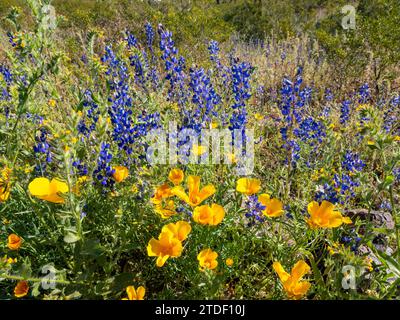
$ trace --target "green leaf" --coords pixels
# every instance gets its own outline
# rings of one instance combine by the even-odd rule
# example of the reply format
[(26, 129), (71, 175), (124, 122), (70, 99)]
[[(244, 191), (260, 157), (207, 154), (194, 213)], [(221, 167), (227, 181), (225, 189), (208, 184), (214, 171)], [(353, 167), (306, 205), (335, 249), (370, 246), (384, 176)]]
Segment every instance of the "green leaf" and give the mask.
[(376, 249), (374, 245), (370, 242), (369, 241), (368, 245), (373, 252), (379, 257), (381, 262), (397, 277), (400, 278), (400, 264), (392, 257), (383, 252)]
[(41, 282), (35, 282), (32, 287), (31, 295), (34, 297), (36, 297), (40, 295), (41, 293), (39, 289)]
[(76, 235), (72, 233), (69, 233), (64, 236), (64, 241), (67, 243), (74, 243), (80, 240), (80, 238)]
[(81, 251), (82, 256), (83, 255), (86, 255), (94, 257), (98, 257), (99, 256), (104, 252), (104, 248), (100, 245), (100, 241), (97, 239), (89, 239), (84, 241)]

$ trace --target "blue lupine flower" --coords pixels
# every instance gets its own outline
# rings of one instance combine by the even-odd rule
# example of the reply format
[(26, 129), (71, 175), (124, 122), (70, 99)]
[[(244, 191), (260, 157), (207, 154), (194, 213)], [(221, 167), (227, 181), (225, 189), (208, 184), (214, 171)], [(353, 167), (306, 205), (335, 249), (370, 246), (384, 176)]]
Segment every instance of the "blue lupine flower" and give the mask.
[(335, 188), (340, 190), (338, 194), (344, 195), (347, 201), (347, 199), (355, 197), (355, 194), (354, 189), (359, 186), (360, 186), (360, 183), (347, 174), (343, 173), (341, 175), (337, 174), (334, 175), (334, 184)]
[(320, 121), (317, 121), (310, 117), (305, 119), (300, 123), (298, 128), (294, 129), (294, 134), (303, 141), (305, 142), (309, 142), (311, 146), (315, 144), (314, 140), (320, 143), (321, 143), (323, 139), (326, 135), (325, 128), (324, 124)]
[(162, 53), (161, 59), (165, 62), (165, 67), (166, 75), (165, 79), (169, 81), (170, 85), (168, 95), (171, 100), (176, 101), (179, 105), (183, 106), (187, 99), (186, 95), (185, 82), (184, 83), (186, 76), (184, 71), (185, 69), (185, 60), (181, 55), (178, 59), (178, 51), (172, 38), (172, 33), (164, 29), (160, 23), (158, 30), (159, 35), (160, 33), (160, 49)]
[(392, 211), (392, 207), (390, 202), (386, 200), (382, 202), (379, 207), (380, 209), (390, 211), (388, 212)]
[(153, 52), (153, 45), (155, 37), (155, 32), (152, 26), (148, 21), (145, 25), (146, 43), (151, 52), (152, 50)]
[(77, 128), (79, 133), (80, 133), (87, 137), (94, 131), (100, 115), (100, 111), (98, 105), (95, 101), (92, 93), (89, 89), (84, 92), (84, 99), (82, 103), (83, 107), (84, 115), (78, 124)]
[[(0, 81), (0, 101), (11, 101), (10, 88), (9, 88), (11, 85), (13, 81), (13, 76), (11, 72), (6, 66), (0, 65), (0, 74), (2, 77), (5, 85), (3, 88)], [(8, 120), (10, 112), (11, 105), (4, 105), (4, 114), (7, 120)]]
[(384, 128), (387, 133), (391, 132), (393, 129), (393, 134), (398, 135), (400, 135), (400, 128), (398, 125), (396, 128), (396, 123), (398, 120), (400, 116), (400, 95), (392, 98), (387, 109), (384, 114)]
[(113, 157), (109, 150), (110, 148), (110, 144), (102, 143), (100, 152), (99, 156), (97, 160), (97, 165), (93, 173), (93, 178), (99, 182), (103, 187), (110, 188), (114, 186), (115, 182), (112, 177), (115, 171), (111, 166), (111, 162)]
[(26, 119), (30, 120), (33, 123), (37, 125), (42, 125), (44, 120), (43, 116), (41, 116), (37, 114), (26, 113), (25, 115)]
[(314, 197), (315, 201), (321, 202), (324, 200), (328, 201), (334, 204), (336, 204), (340, 202), (337, 192), (333, 186), (327, 183), (323, 184), (325, 185), (319, 187)]
[(10, 31), (9, 33), (8, 31), (7, 36), (9, 40), (9, 44), (10, 43), (12, 47), (16, 47), (17, 43), (15, 42), (15, 38), (13, 34)]
[(189, 86), (192, 92), (192, 101), (196, 107), (192, 110), (184, 109), (184, 127), (196, 130), (199, 134), (201, 129), (206, 127), (206, 124), (210, 122), (213, 116), (216, 117), (218, 114), (216, 110), (221, 101), (220, 96), (216, 92), (212, 84), (209, 76), (205, 72), (203, 68), (199, 69), (190, 69), (190, 81)]
[(262, 211), (266, 209), (267, 208), (258, 201), (258, 197), (255, 195), (251, 195), (253, 196), (249, 196), (249, 197), (245, 204), (248, 211), (246, 212), (245, 216), (250, 219), (250, 221), (249, 225), (253, 224), (256, 222), (264, 222), (266, 219)]
[(86, 176), (88, 173), (88, 168), (86, 164), (80, 163), (82, 162), (78, 159), (72, 162), (72, 165), (75, 169), (76, 167), (77, 174), (80, 176)]
[(42, 174), (46, 171), (47, 163), (51, 163), (52, 161), (51, 145), (48, 142), (48, 137), (49, 133), (45, 127), (41, 127), (40, 130), (40, 134), (35, 137), (36, 144), (34, 145), (33, 150), (39, 162), (36, 166), (35, 170), (37, 174)]
[(215, 63), (217, 70), (221, 71), (222, 69), (222, 65), (219, 57), (220, 47), (219, 49), (219, 44), (217, 41), (213, 40), (212, 39), (209, 43), (208, 49), (210, 57), (210, 60), (214, 63)]
[(358, 154), (348, 151), (347, 151), (344, 156), (344, 160), (342, 162), (342, 168), (347, 171), (351, 172), (355, 172), (362, 171), (365, 166), (365, 163), (360, 159)]
[(3, 79), (8, 87), (9, 86), (10, 86), (13, 80), (13, 77), (11, 72), (6, 66), (2, 65), (0, 65), (0, 73), (3, 77)]
[(156, 59), (153, 46), (155, 38), (155, 32), (152, 26), (148, 21), (145, 25), (146, 41), (147, 47), (149, 48), (150, 52), (150, 57), (151, 55), (150, 62), (148, 68), (149, 69), (147, 77), (147, 81), (151, 81), (154, 91), (158, 88), (159, 82), (159, 78), (157, 70), (156, 61)]
[[(288, 151), (290, 155), (290, 158), (286, 157), (285, 161), (288, 165), (295, 166), (297, 161), (300, 157), (300, 145), (289, 137), (287, 133), (293, 130), (294, 135), (306, 141), (312, 138), (321, 139), (324, 134), (323, 125), (309, 118), (303, 122), (303, 117), (305, 109), (310, 103), (312, 95), (312, 89), (306, 86), (302, 90), (301, 86), (303, 82), (302, 75), (303, 69), (299, 66), (294, 81), (292, 81), (285, 77), (282, 82), (282, 86), (280, 90), (280, 99), (278, 103), (279, 108), (283, 117), (284, 127), (280, 129), (281, 136), (284, 143), (283, 143), (282, 147)], [(296, 123), (299, 124), (299, 128), (294, 129)]]
[(367, 103), (370, 99), (370, 94), (369, 85), (366, 83), (360, 87), (359, 90), (359, 103), (363, 104)]
[(332, 101), (333, 101), (334, 96), (332, 90), (328, 88), (327, 90), (326, 88), (324, 95), (324, 99), (329, 102)]
[(347, 123), (350, 117), (350, 107), (351, 101), (347, 100), (342, 102), (340, 118), (340, 123), (344, 125)]
[(393, 170), (393, 174), (396, 180), (396, 182), (400, 182), (400, 167), (395, 168)]
[(125, 40), (127, 42), (128, 46), (128, 48), (136, 47), (138, 43), (137, 40), (133, 34), (128, 31)]
[(111, 104), (108, 109), (108, 113), (111, 119), (111, 122), (113, 126), (112, 138), (117, 144), (120, 150), (123, 150), (129, 157), (133, 152), (132, 146), (135, 141), (133, 136), (134, 130), (133, 109), (132, 111), (133, 100), (130, 95), (128, 70), (126, 64), (121, 60), (116, 57), (111, 47), (107, 45), (105, 54), (102, 58), (103, 62), (108, 64), (108, 69), (106, 73), (109, 77), (108, 81), (112, 96), (108, 99)]

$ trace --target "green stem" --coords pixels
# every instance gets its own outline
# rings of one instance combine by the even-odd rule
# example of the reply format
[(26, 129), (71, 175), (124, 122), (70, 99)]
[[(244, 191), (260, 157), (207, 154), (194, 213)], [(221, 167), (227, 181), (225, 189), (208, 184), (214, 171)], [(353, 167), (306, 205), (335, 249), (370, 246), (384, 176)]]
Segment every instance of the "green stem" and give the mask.
[[(32, 282), (41, 282), (44, 280), (41, 278), (26, 278), (21, 276), (17, 276), (5, 274), (0, 274), (0, 278), (11, 280), (25, 281)], [(56, 283), (69, 285), (72, 282), (65, 280), (59, 280), (53, 279), (49, 281)], [(85, 284), (82, 282), (77, 282), (77, 284)]]
[(397, 256), (399, 260), (400, 258), (400, 239), (399, 224), (398, 217), (396, 209), (396, 205), (394, 201), (393, 188), (391, 185), (389, 193), (390, 195), (390, 199), (392, 210), (392, 215), (395, 225), (396, 232), (397, 250)]

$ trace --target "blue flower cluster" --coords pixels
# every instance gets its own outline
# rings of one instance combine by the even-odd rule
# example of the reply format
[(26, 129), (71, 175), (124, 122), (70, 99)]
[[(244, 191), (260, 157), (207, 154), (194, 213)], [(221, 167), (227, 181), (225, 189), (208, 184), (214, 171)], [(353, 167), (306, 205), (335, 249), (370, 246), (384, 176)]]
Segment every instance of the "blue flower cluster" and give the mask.
[(139, 85), (144, 86), (147, 78), (145, 75), (146, 71), (148, 68), (148, 63), (147, 56), (145, 51), (140, 51), (138, 42), (132, 33), (128, 32), (125, 40), (127, 43), (129, 49), (131, 49), (134, 53), (129, 56), (130, 65), (134, 67), (135, 71), (135, 82)]
[(51, 147), (48, 141), (48, 134), (49, 134), (46, 128), (45, 127), (41, 127), (39, 131), (40, 131), (38, 135), (36, 135), (35, 139), (36, 143), (33, 148), (34, 152), (39, 163), (36, 165), (35, 170), (37, 174), (42, 174), (46, 171), (47, 165), (47, 164), (52, 162), (52, 158)]
[(42, 125), (44, 121), (44, 117), (37, 114), (27, 113), (25, 115), (26, 119), (31, 121), (33, 123), (37, 125)]
[(232, 106), (232, 113), (229, 121), (230, 121), (229, 129), (232, 131), (232, 135), (234, 135), (234, 130), (241, 131), (241, 140), (238, 136), (233, 136), (233, 143), (235, 148), (245, 156), (245, 151), (244, 147), (246, 143), (247, 139), (245, 132), (247, 121), (247, 113), (246, 104), (251, 96), (251, 89), (250, 80), (253, 69), (249, 63), (241, 62), (237, 59), (232, 59), (231, 62), (232, 92), (234, 96), (234, 103)]
[(209, 43), (208, 50), (209, 51), (210, 59), (216, 66), (218, 70), (221, 70), (222, 67), (221, 62), (219, 57), (220, 47), (219, 49), (219, 44), (217, 41), (213, 40), (212, 39)]
[(359, 103), (363, 104), (367, 103), (370, 99), (370, 92), (369, 85), (366, 83), (359, 88)]
[[(312, 89), (306, 86), (302, 90), (301, 86), (303, 82), (302, 75), (303, 70), (300, 66), (297, 71), (295, 79), (293, 82), (285, 77), (282, 82), (282, 87), (280, 91), (280, 100), (278, 101), (278, 105), (283, 117), (283, 126), (280, 131), (283, 142), (282, 148), (286, 149), (289, 153), (284, 162), (294, 167), (296, 166), (296, 162), (300, 159), (300, 147), (297, 141), (288, 136), (291, 131), (298, 138), (304, 141), (308, 141), (314, 138), (321, 139), (325, 133), (322, 125), (311, 118), (303, 120), (304, 110), (311, 101), (312, 95)], [(297, 122), (299, 128), (294, 128)]]
[(357, 172), (362, 171), (365, 166), (365, 164), (360, 158), (358, 154), (353, 152), (347, 151), (344, 156), (344, 159), (341, 164), (343, 169), (349, 172)]
[(160, 24), (158, 28), (158, 32), (160, 36), (160, 49), (162, 53), (161, 58), (165, 63), (166, 79), (170, 82), (170, 87), (168, 93), (169, 99), (176, 102), (182, 107), (186, 101), (185, 79), (186, 77), (184, 70), (185, 70), (185, 60), (181, 55), (178, 59), (178, 51), (172, 38), (172, 33), (169, 31), (164, 29), (164, 27)]
[(133, 106), (132, 98), (129, 92), (129, 76), (126, 64), (116, 57), (110, 46), (107, 46), (105, 54), (102, 58), (103, 63), (108, 63), (108, 69), (106, 74), (110, 77), (108, 81), (112, 95), (109, 99), (111, 106), (109, 106), (108, 111), (113, 127), (112, 138), (117, 143), (120, 150), (124, 150), (128, 156), (133, 153), (132, 146), (134, 142), (133, 131), (132, 106)]
[(132, 135), (134, 139), (138, 139), (142, 137), (145, 137), (151, 130), (161, 128), (161, 122), (160, 113), (157, 112), (148, 114), (144, 111), (143, 114), (139, 115), (136, 122), (137, 122), (134, 126)]
[(82, 104), (84, 108), (84, 114), (82, 118), (79, 122), (77, 128), (79, 133), (87, 137), (94, 131), (100, 115), (100, 111), (98, 105), (95, 101), (92, 93), (89, 89), (84, 92), (84, 98)]
[(396, 124), (400, 117), (400, 95), (393, 97), (390, 102), (390, 107), (385, 111), (384, 116), (384, 128), (387, 133), (393, 131), (393, 134), (398, 135), (400, 135), (400, 126), (396, 126)]
[(72, 165), (76, 170), (77, 174), (80, 176), (86, 176), (88, 173), (88, 169), (87, 165), (82, 163), (79, 159), (72, 161)]
[(317, 191), (315, 195), (315, 200), (321, 202), (322, 200), (326, 200), (331, 202), (335, 204), (339, 203), (343, 204), (345, 200), (355, 196), (355, 188), (360, 186), (360, 183), (357, 177), (354, 177), (354, 173), (362, 171), (366, 164), (360, 159), (358, 154), (348, 151), (347, 151), (341, 164), (343, 172), (340, 174), (335, 174), (333, 178), (332, 184), (326, 183), (321, 187)]
[[(5, 85), (3, 88), (0, 81), (0, 101), (10, 101), (11, 97), (9, 92), (9, 88), (12, 83), (13, 79), (12, 73), (11, 72), (6, 66), (0, 65), (0, 73), (2, 76)], [(10, 106), (4, 105), (4, 113), (7, 120), (9, 117), (10, 110)]]
[(346, 100), (344, 101), (343, 101), (341, 106), (340, 123), (343, 125), (345, 125), (348, 121), (350, 117), (350, 109), (351, 101), (347, 100)]
[(302, 89), (301, 90), (301, 86), (303, 82), (302, 75), (303, 69), (299, 66), (294, 83), (285, 77), (282, 83), (282, 87), (280, 91), (281, 95), (281, 98), (279, 102), (279, 107), (284, 118), (287, 124), (291, 126), (293, 125), (294, 121), (300, 122), (304, 113), (303, 111), (304, 107), (310, 103), (312, 96), (312, 89), (307, 86)]
[(152, 26), (148, 21), (145, 25), (146, 43), (150, 51), (153, 52), (153, 47), (155, 36), (155, 32)]
[[(348, 174), (347, 173), (343, 173), (341, 174), (335, 174), (334, 177), (334, 187), (338, 190), (338, 194), (342, 196), (347, 200), (351, 198), (355, 197), (355, 188), (360, 186), (360, 185), (359, 181), (353, 178)], [(340, 202), (343, 203), (343, 201)]]
[(246, 212), (245, 216), (250, 219), (249, 225), (253, 225), (257, 222), (263, 222), (266, 220), (264, 215), (263, 214), (263, 210), (267, 209), (266, 208), (265, 206), (261, 204), (258, 200), (258, 197), (255, 195), (251, 195), (253, 196), (249, 196), (249, 197), (245, 204), (248, 211)]
[[(324, 95), (324, 100), (328, 103), (329, 103), (334, 100), (334, 96), (331, 89), (330, 90), (329, 88), (325, 90)], [(330, 116), (331, 112), (331, 106), (328, 104), (326, 104), (323, 109), (321, 113), (321, 116), (327, 118)]]
[(363, 238), (359, 237), (357, 233), (353, 232), (352, 236), (343, 236), (341, 239), (341, 243), (345, 244), (346, 245), (350, 245), (351, 247), (351, 251), (356, 252), (361, 243), (362, 239)]
[(158, 88), (159, 78), (157, 71), (156, 62), (156, 58), (154, 52), (154, 46), (153, 48), (155, 37), (155, 32), (151, 24), (147, 22), (145, 25), (146, 43), (148, 48), (150, 52), (151, 59), (151, 66), (149, 67), (148, 78), (152, 83), (154, 89)]
[(303, 141), (305, 142), (309, 142), (310, 145), (313, 146), (315, 145), (315, 142), (321, 143), (326, 135), (325, 127), (323, 123), (321, 121), (317, 121), (311, 117), (308, 117), (300, 122), (299, 127), (294, 129), (294, 134)]
[(331, 184), (325, 183), (322, 187), (320, 186), (317, 191), (314, 197), (315, 201), (321, 202), (324, 200), (328, 201), (334, 204), (338, 204), (340, 200), (337, 192), (333, 186)]
[(233, 59), (235, 60), (231, 68), (232, 76), (232, 86), (235, 102), (232, 108), (235, 109), (239, 109), (245, 107), (247, 101), (251, 96), (251, 88), (250, 81), (251, 73), (253, 70), (252, 66), (246, 62), (239, 63), (238, 59)]
[(3, 77), (3, 79), (8, 87), (9, 86), (12, 84), (13, 78), (11, 71), (5, 66), (4, 65), (0, 65), (0, 72)]
[(194, 110), (184, 109), (184, 123), (185, 127), (193, 129), (200, 133), (201, 129), (206, 127), (206, 124), (210, 122), (213, 116), (217, 116), (218, 114), (216, 110), (221, 101), (220, 97), (215, 90), (209, 76), (205, 72), (203, 68), (190, 70), (190, 80), (189, 87), (192, 93), (192, 98), (191, 100), (195, 106)]
[(384, 202), (383, 200), (379, 207), (379, 209), (385, 210), (390, 212), (392, 211), (392, 207), (390, 202), (386, 200)]
[(93, 173), (93, 178), (99, 182), (103, 186), (107, 188), (111, 188), (114, 186), (115, 182), (112, 177), (115, 171), (111, 166), (111, 162), (113, 157), (110, 151), (110, 144), (106, 143), (102, 143), (101, 148), (97, 162), (97, 166)]
[(17, 43), (15, 42), (15, 38), (13, 34), (10, 31), (9, 33), (8, 31), (7, 36), (9, 40), (9, 44), (10, 43), (12, 47), (16, 47)]
[(396, 180), (396, 182), (400, 183), (400, 167), (395, 168), (393, 170), (393, 174)]

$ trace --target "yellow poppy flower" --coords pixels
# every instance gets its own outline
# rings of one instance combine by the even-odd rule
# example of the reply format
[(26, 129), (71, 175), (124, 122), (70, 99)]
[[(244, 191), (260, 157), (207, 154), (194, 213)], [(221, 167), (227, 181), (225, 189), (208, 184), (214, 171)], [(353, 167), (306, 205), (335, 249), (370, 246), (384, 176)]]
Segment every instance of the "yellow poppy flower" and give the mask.
[(10, 250), (17, 250), (21, 247), (22, 243), (22, 238), (15, 234), (10, 234), (8, 237), (8, 243), (7, 245)]
[(291, 275), (287, 273), (279, 262), (273, 262), (273, 268), (278, 275), (283, 285), (284, 290), (290, 299), (299, 299), (305, 295), (311, 286), (310, 282), (304, 281), (300, 281), (304, 275), (310, 271), (310, 267), (308, 265), (305, 261), (299, 260), (294, 266), (291, 271)]
[(176, 196), (191, 206), (195, 207), (201, 204), (205, 200), (214, 194), (216, 191), (215, 187), (211, 184), (204, 187), (200, 190), (200, 176), (188, 176), (188, 184), (189, 192), (187, 195), (182, 186), (177, 186), (172, 189), (172, 194)]
[(154, 195), (151, 199), (151, 202), (154, 204), (161, 204), (161, 203), (163, 199), (171, 197), (172, 195), (170, 186), (168, 184), (164, 184), (156, 188)]
[(228, 267), (231, 267), (234, 263), (234, 262), (232, 258), (227, 258), (225, 262)]
[(151, 239), (148, 244), (147, 249), (148, 256), (156, 256), (157, 258), (156, 263), (157, 267), (162, 267), (165, 263), (168, 258), (173, 257), (179, 257), (181, 254), (183, 249), (182, 244), (178, 239), (171, 234), (171, 232), (162, 232), (159, 236), (158, 240), (154, 238)]
[(2, 169), (0, 175), (0, 203), (8, 200), (10, 195), (10, 179), (11, 169), (7, 168)]
[(215, 226), (221, 223), (225, 215), (225, 212), (223, 207), (217, 204), (212, 204), (211, 206), (207, 205), (199, 206), (194, 209), (193, 216), (194, 221), (201, 224)]
[(129, 175), (129, 171), (126, 167), (122, 166), (117, 166), (112, 168), (116, 171), (113, 173), (113, 177), (115, 181), (119, 183), (125, 180)]
[(1, 178), (0, 180), (0, 203), (8, 200), (10, 195), (10, 184), (8, 182), (4, 182)]
[(237, 180), (237, 183), (236, 190), (241, 193), (248, 195), (252, 195), (258, 192), (259, 192), (261, 186), (261, 182), (259, 179), (249, 178), (241, 178)]
[(271, 200), (270, 195), (266, 194), (262, 194), (258, 197), (258, 201), (267, 208), (263, 210), (263, 214), (268, 217), (277, 217), (281, 216), (284, 212), (283, 208), (283, 204), (280, 200), (272, 198)]
[(257, 114), (254, 114), (255, 119), (259, 121), (263, 120), (264, 118), (265, 117), (261, 114), (259, 113), (255, 113)]
[(27, 295), (29, 291), (29, 286), (27, 281), (19, 281), (16, 286), (14, 290), (14, 293), (15, 297), (20, 298), (21, 298)]
[(170, 172), (168, 177), (169, 179), (175, 186), (181, 184), (184, 179), (184, 172), (180, 169), (172, 169)]
[(347, 217), (343, 217), (339, 211), (335, 211), (335, 206), (328, 201), (323, 200), (321, 206), (317, 201), (312, 201), (308, 206), (308, 213), (311, 215), (307, 222), (311, 228), (334, 228), (339, 227), (343, 223), (348, 224), (352, 223), (351, 219)]
[(52, 179), (51, 182), (46, 178), (36, 178), (29, 184), (28, 188), (30, 193), (34, 196), (40, 199), (59, 204), (65, 202), (64, 198), (63, 198), (58, 194), (67, 193), (69, 190), (68, 186), (67, 184), (56, 179)]
[(0, 178), (4, 180), (9, 180), (12, 172), (12, 169), (11, 169), (7, 167), (6, 167), (2, 169), (0, 174)]
[(161, 204), (156, 204), (155, 208), (155, 212), (159, 214), (163, 219), (166, 219), (176, 214), (175, 205), (174, 201), (173, 200), (169, 200), (165, 203), (167, 204), (164, 206), (160, 203)]
[(126, 289), (126, 290), (128, 297), (126, 298), (121, 299), (124, 300), (144, 300), (145, 293), (145, 289), (143, 286), (139, 286), (136, 290), (134, 286), (128, 286)]
[(188, 222), (184, 221), (179, 221), (175, 223), (170, 223), (164, 226), (163, 227), (161, 232), (169, 232), (172, 236), (176, 238), (180, 241), (182, 242), (182, 241), (186, 240), (192, 229), (190, 224)]
[(212, 270), (215, 269), (218, 265), (217, 257), (218, 259), (218, 253), (215, 252), (210, 249), (204, 249), (198, 254), (197, 258), (199, 262), (201, 272), (202, 271), (206, 270), (204, 269), (208, 269)]

